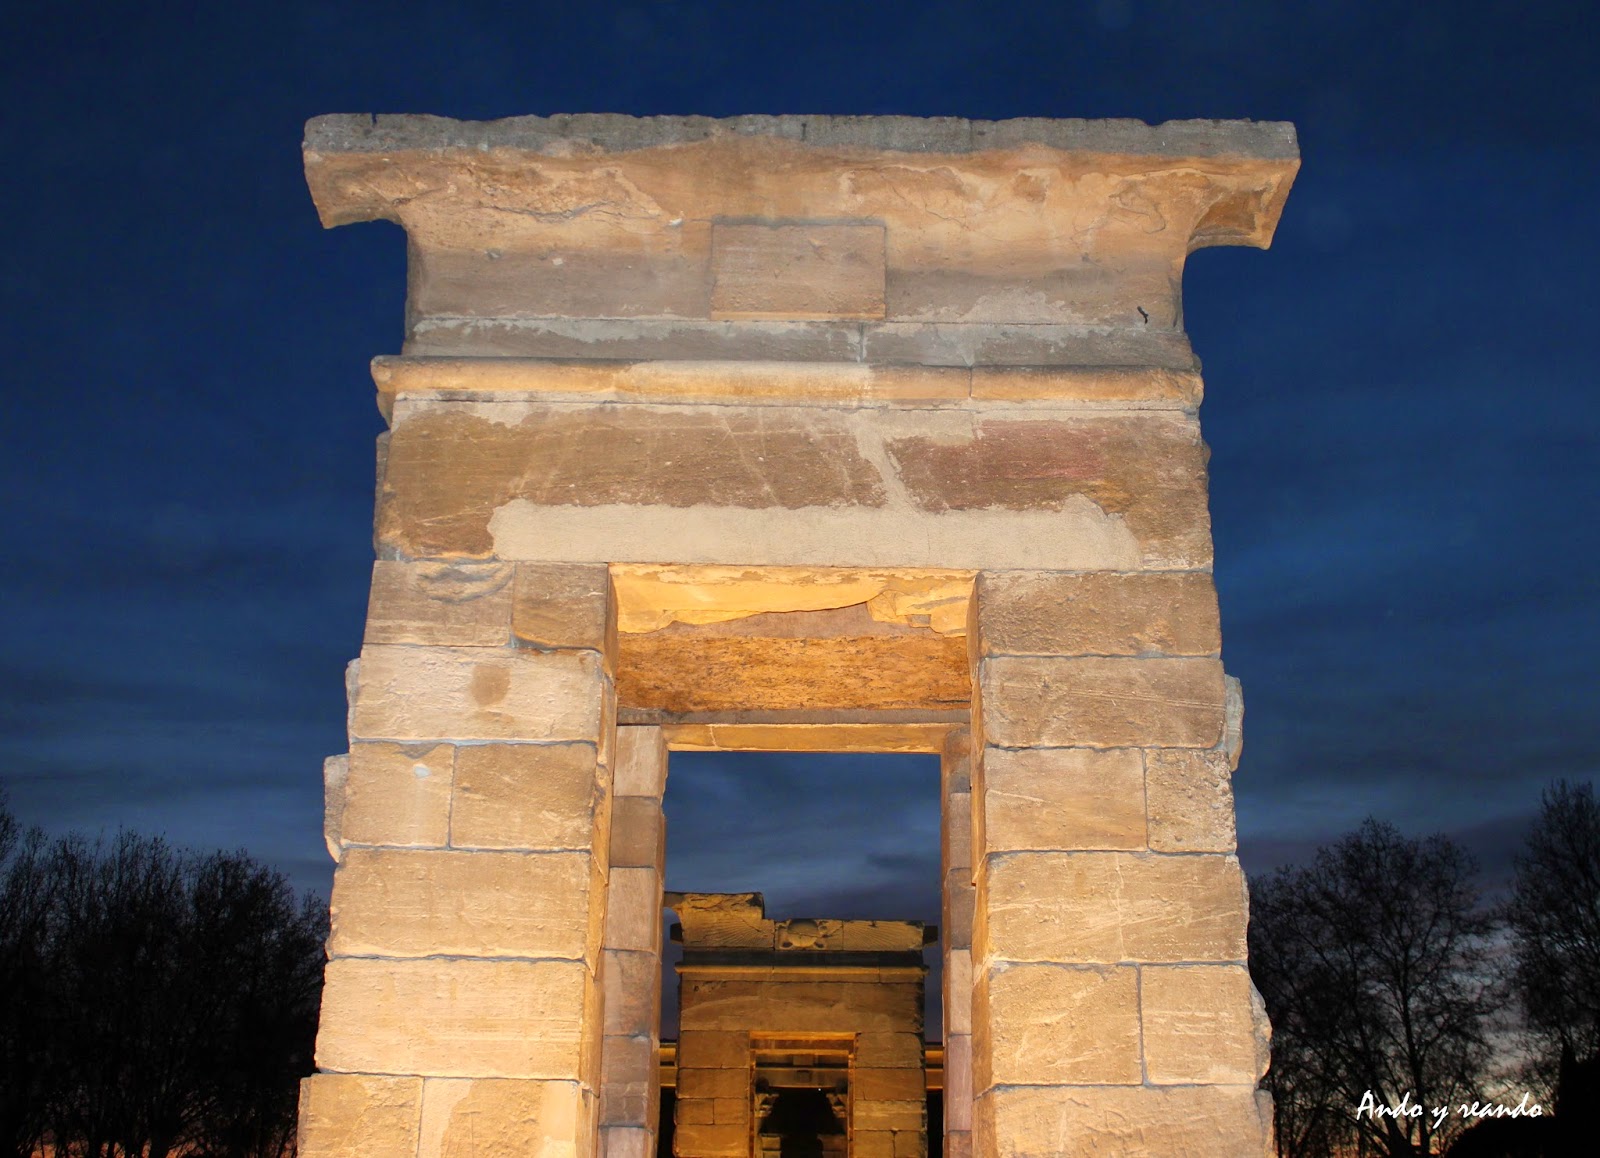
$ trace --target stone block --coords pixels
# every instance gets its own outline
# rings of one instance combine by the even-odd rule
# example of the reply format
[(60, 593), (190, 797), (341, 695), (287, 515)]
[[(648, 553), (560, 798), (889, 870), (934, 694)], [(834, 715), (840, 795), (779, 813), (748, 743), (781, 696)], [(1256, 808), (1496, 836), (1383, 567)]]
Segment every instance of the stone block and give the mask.
[(751, 1055), (750, 1035), (747, 1030), (722, 1031), (717, 1030), (686, 1029), (680, 1033), (678, 1045), (679, 1066), (711, 1069), (728, 1067), (743, 1068), (749, 1064)]
[(660, 875), (664, 870), (665, 842), (665, 819), (660, 802), (657, 798), (637, 796), (616, 796), (612, 802), (610, 861), (613, 871), (619, 868), (648, 868)]
[(944, 1126), (947, 1133), (954, 1131), (971, 1131), (974, 1087), (973, 1080), (973, 1038), (967, 1033), (947, 1033), (945, 1042), (943, 1082)]
[(441, 847), (448, 844), (451, 794), (454, 775), (454, 748), (448, 744), (403, 745), (388, 743), (355, 743), (351, 747), (341, 823), (341, 836), (346, 843), (414, 847)]
[(460, 848), (570, 850), (606, 854), (609, 843), (610, 809), (595, 748), (586, 742), (555, 744), (498, 744), (465, 746), (458, 752), (451, 823), (451, 845)]
[(301, 1080), (299, 1108), (298, 1153), (310, 1158), (347, 1158), (354, 1154), (366, 1158), (415, 1158), (423, 1098), (423, 1080), (415, 1077), (379, 1077), (356, 1074), (317, 1073)]
[(1141, 1081), (1138, 974), (1132, 967), (1083, 968), (1052, 965), (995, 965), (982, 972), (975, 983), (973, 1022), (973, 1089), (979, 1093), (1003, 1085), (1058, 1085), (1137, 1084)]
[(979, 664), (985, 738), (989, 744), (1005, 747), (1215, 747), (1221, 738), (1224, 706), (1223, 670), (1219, 661), (1201, 658), (1067, 658), (995, 657)]
[(1243, 878), (1236, 858), (1222, 855), (1169, 856), (1149, 853), (1087, 852), (1079, 853), (1013, 853), (993, 856), (980, 883), (973, 962), (1012, 961), (1048, 961), (1073, 963), (1164, 962), (1244, 962), (1247, 908)]
[(946, 953), (944, 982), (946, 990), (944, 1013), (945, 1034), (949, 1035), (971, 1033), (973, 978), (971, 953), (969, 949), (951, 949)]
[(926, 1102), (922, 1097), (912, 1100), (865, 1100), (858, 1097), (852, 1100), (851, 1123), (853, 1128), (864, 1130), (919, 1131), (926, 1127)]
[(663, 917), (661, 874), (652, 868), (613, 868), (610, 874), (610, 883), (606, 907), (604, 938), (607, 949), (631, 950), (654, 954), (660, 954)]
[(885, 230), (882, 224), (738, 224), (717, 222), (712, 227), (712, 267), (711, 318), (733, 320), (814, 320), (879, 319), (885, 316)]
[(1252, 1087), (1034, 1087), (997, 1088), (980, 1096), (975, 1106), (973, 1153), (1003, 1158), (1057, 1158), (1061, 1155), (1090, 1158), (1267, 1158), (1271, 1154), (1270, 1118), (1263, 1120)]
[(967, 1130), (956, 1131), (952, 1130), (946, 1130), (945, 1141), (944, 1158), (972, 1158), (974, 1152), (971, 1132)]
[(371, 644), (363, 649), (359, 672), (359, 686), (350, 721), (352, 739), (407, 741), (595, 741), (599, 739), (607, 683), (599, 654), (584, 651), (547, 653), (476, 648), (431, 648)]
[(611, 611), (610, 580), (605, 566), (520, 563), (516, 565), (511, 627), (518, 644), (542, 650), (592, 649), (610, 656), (615, 654), (615, 618)]
[[(783, 1034), (837, 1034), (886, 1032), (909, 1027), (921, 1028), (922, 1014), (918, 985), (884, 983), (875, 971), (851, 980), (785, 980), (778, 985), (740, 979), (702, 981), (682, 990), (682, 1025), (740, 1031), (759, 1025), (764, 1032)], [(899, 1066), (914, 1062), (864, 1060), (857, 1054), (858, 1065)]]
[(675, 1153), (690, 1158), (747, 1158), (749, 1151), (748, 1126), (731, 1124), (725, 1125), (680, 1122), (675, 1129), (674, 1140)]
[(955, 868), (945, 874), (943, 892), (941, 917), (942, 921), (941, 934), (946, 944), (953, 948), (966, 949), (971, 947), (974, 929), (974, 914), (975, 896), (971, 870), (964, 868)]
[(858, 1067), (851, 1071), (851, 1094), (858, 1104), (862, 1101), (915, 1101), (924, 1097), (926, 1091), (923, 1073), (919, 1068), (904, 1067), (892, 1068), (866, 1068)]
[[(971, 793), (972, 750), (971, 733), (965, 726), (951, 730), (947, 735), (941, 753), (941, 789), (946, 796)], [(968, 618), (970, 622), (971, 607), (969, 601)]]
[(885, 1068), (919, 1066), (923, 1064), (923, 1040), (919, 1033), (900, 1032), (869, 1029), (857, 1034), (854, 1064), (860, 1067), (881, 1067)]
[(870, 1130), (852, 1128), (850, 1136), (850, 1158), (895, 1158), (894, 1141), (894, 1131), (886, 1129)]
[(675, 1104), (675, 1122), (679, 1125), (710, 1125), (717, 1122), (716, 1100), (709, 1098), (684, 1098), (680, 1097)]
[(896, 1131), (893, 1136), (895, 1158), (925, 1158), (928, 1153), (928, 1137), (925, 1129), (911, 1129), (913, 1130)]
[(1264, 1023), (1258, 1026), (1250, 978), (1244, 966), (1187, 965), (1166, 967), (1148, 966), (1141, 969), (1141, 996), (1144, 1042), (1148, 1080), (1154, 1084), (1253, 1084), (1264, 1067), (1268, 1045)]
[(748, 1124), (751, 1108), (749, 1099), (742, 1098), (716, 1098), (711, 1100), (712, 1116), (714, 1122), (718, 1124)]
[(338, 958), (328, 963), (317, 1049), (317, 1066), (328, 1071), (380, 1074), (414, 1074), (443, 1077), (508, 1077), (577, 1081), (592, 1086), (598, 1075), (601, 1009), (590, 970), (578, 961), (503, 961), (437, 958), (414, 960)]
[(742, 1098), (748, 1095), (750, 1078), (747, 1070), (682, 1068), (681, 1064), (677, 1076), (677, 1092), (679, 1100), (686, 1102), (693, 1099)]
[(432, 1079), (427, 1080), (423, 1101), (422, 1123), (416, 1158), (457, 1158), (474, 1155), (516, 1155), (531, 1158), (578, 1158), (595, 1154), (594, 1095), (575, 1082), (489, 1079)]
[(1215, 587), (1209, 572), (1123, 573), (989, 572), (981, 576), (978, 597), (979, 644), (984, 655), (1095, 656), (1213, 656), (1220, 650), (1220, 631)]
[(510, 643), (512, 565), (504, 563), (473, 563), (450, 560), (410, 562), (379, 559), (374, 565), (364, 640), (368, 644), (406, 644), (444, 646), (499, 647)]
[(427, 957), (431, 956), (565, 958), (597, 964), (605, 884), (592, 857), (584, 852), (542, 853), (358, 848), (349, 848), (334, 880), (329, 954), (333, 956)]
[(1151, 849), (1166, 852), (1233, 852), (1236, 847), (1236, 825), (1229, 756), (1225, 750), (1151, 749), (1144, 753), (1149, 839)]
[(349, 753), (325, 757), (323, 764), (324, 816), (323, 832), (326, 848), (331, 858), (337, 863), (341, 858), (343, 849), (343, 819), (346, 802), (349, 765)]
[(947, 792), (944, 797), (941, 832), (942, 841), (941, 856), (943, 870), (947, 873), (958, 870), (966, 870), (969, 875), (974, 862), (972, 842), (973, 830), (972, 798), (970, 792)]
[(661, 965), (659, 956), (651, 952), (618, 950), (607, 948), (602, 954), (602, 985), (604, 996), (605, 1033), (613, 1035), (656, 1035), (659, 1029), (661, 980)]
[(1144, 766), (1138, 750), (1120, 749), (1057, 748), (1008, 750), (991, 747), (984, 755), (981, 775), (984, 845), (980, 855), (1019, 850), (1142, 849), (1147, 846)]
[(650, 1129), (616, 1126), (603, 1126), (600, 1131), (600, 1158), (657, 1158), (657, 1135), (653, 1125)]
[(601, 1069), (600, 1122), (605, 1125), (653, 1125), (659, 1116), (657, 1046), (650, 1036), (608, 1036), (603, 1039)]
[(659, 801), (664, 794), (668, 755), (662, 728), (650, 726), (628, 726), (617, 729), (614, 792), (615, 796), (632, 796), (649, 798)]
[(971, 396), (975, 401), (1026, 402), (1076, 402), (1096, 404), (1136, 404), (1194, 409), (1199, 406), (1203, 391), (1201, 377), (1197, 372), (1138, 367), (1047, 368), (974, 366), (972, 373)]

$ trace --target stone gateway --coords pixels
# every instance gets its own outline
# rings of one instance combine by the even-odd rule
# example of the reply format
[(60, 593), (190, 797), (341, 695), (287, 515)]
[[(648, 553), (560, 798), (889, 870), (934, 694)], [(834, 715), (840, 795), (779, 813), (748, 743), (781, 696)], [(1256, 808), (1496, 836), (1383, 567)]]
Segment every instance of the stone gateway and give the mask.
[[(372, 363), (382, 414), (371, 599), (362, 654), (348, 675), (350, 753), (327, 761), (327, 842), (338, 864), (316, 1072), (302, 1089), (303, 1158), (645, 1158), (657, 1149), (665, 781), (673, 750), (937, 752), (943, 765), (943, 1145), (948, 1155), (1240, 1158), (1271, 1153), (1266, 1022), (1245, 967), (1246, 896), (1235, 848), (1230, 775), (1238, 758), (1241, 696), (1220, 662), (1197, 364), (1181, 324), (1185, 257), (1203, 245), (1269, 243), (1299, 161), (1288, 124), (808, 117), (666, 118), (574, 116), (466, 123), (427, 117), (325, 116), (307, 124), (305, 172), (324, 224), (390, 219), (406, 229), (410, 262), (404, 351)], [(673, 1138), (681, 1158), (745, 1158), (809, 1122), (819, 1153), (920, 1158), (914, 1078), (924, 1045), (895, 1003), (922, 983), (918, 965), (900, 963), (863, 997), (866, 1029), (822, 1017), (745, 1034), (703, 1026), (707, 1067), (680, 1056), (679, 1081), (706, 1085)], [(677, 896), (686, 930), (743, 922), (780, 965), (827, 946), (827, 922), (771, 922), (747, 905)], [(717, 984), (761, 984), (694, 973), (696, 1006), (730, 1009)], [(737, 1114), (718, 1119), (719, 1083), (739, 1084)], [(876, 949), (914, 953), (909, 925)], [(827, 1073), (806, 1091), (782, 1075)]]

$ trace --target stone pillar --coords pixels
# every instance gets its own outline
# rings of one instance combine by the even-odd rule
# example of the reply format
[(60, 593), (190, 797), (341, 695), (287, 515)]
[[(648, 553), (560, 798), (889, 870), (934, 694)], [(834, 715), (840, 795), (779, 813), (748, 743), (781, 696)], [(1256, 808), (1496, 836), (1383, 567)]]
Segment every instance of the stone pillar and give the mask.
[(665, 821), (662, 806), (667, 767), (667, 751), (660, 727), (632, 726), (618, 729), (610, 850), (610, 895), (604, 933), (602, 977), (605, 1013), (600, 1102), (601, 1152), (604, 1158), (655, 1158), (660, 1114), (659, 1052)]
[(971, 740), (967, 729), (953, 729), (941, 757), (942, 806), (942, 930), (944, 1041), (943, 1090), (945, 1154), (950, 1158), (966, 1158), (970, 1156), (973, 1100), (972, 1071), (972, 932), (975, 899), (972, 842)]
[(991, 573), (979, 577), (976, 618), (982, 748), (975, 781), (977, 877), (974, 953), (974, 1069), (977, 1151), (1000, 1156), (1133, 1151), (1221, 1158), (1268, 1154), (1271, 1106), (1255, 1089), (1266, 1062), (1266, 1028), (1245, 967), (1247, 900), (1234, 845), (1228, 742), (1229, 690), (1219, 660), (1216, 602), (1209, 573), (1194, 571), (1119, 574)]
[(476, 1153), (591, 1155), (594, 1151), (602, 1020), (600, 969), (608, 874), (612, 720), (609, 590), (605, 569), (432, 560), (381, 560), (375, 566), (364, 648), (350, 675), (350, 752), (346, 769), (330, 783), (329, 845), (337, 860), (316, 1073), (303, 1084), (300, 1153), (308, 1158)]

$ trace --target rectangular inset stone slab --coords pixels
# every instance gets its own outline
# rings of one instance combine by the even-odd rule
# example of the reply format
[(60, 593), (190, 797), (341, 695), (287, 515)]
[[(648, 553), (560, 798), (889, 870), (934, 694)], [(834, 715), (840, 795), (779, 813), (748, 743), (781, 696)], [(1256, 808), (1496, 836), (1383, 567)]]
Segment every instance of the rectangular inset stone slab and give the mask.
[(479, 957), (567, 958), (597, 963), (604, 880), (590, 855), (578, 852), (542, 853), (352, 848), (348, 850), (335, 878), (329, 951), (334, 956), (425, 957), (439, 955)]
[(995, 657), (980, 662), (980, 676), (985, 736), (990, 744), (1005, 747), (1076, 747), (1117, 748), (1148, 746), (1212, 748), (1222, 740), (1226, 694), (1220, 661), (1200, 658), (1085, 658)]
[(518, 643), (544, 650), (589, 649), (611, 654), (615, 649), (615, 625), (609, 612), (610, 582), (605, 567), (593, 565), (562, 565), (517, 563), (511, 624)]
[(600, 1012), (597, 991), (588, 968), (578, 961), (503, 961), (437, 958), (417, 960), (337, 958), (328, 963), (316, 1057), (319, 1068), (329, 1071), (455, 1077), (515, 1077), (592, 1082), (597, 1078)]
[(1092, 963), (1188, 961), (1241, 962), (1245, 959), (1246, 907), (1244, 885), (1237, 858), (1220, 855), (1171, 856), (1129, 852), (1023, 853), (993, 855), (980, 882), (973, 963), (999, 960)]
[(881, 224), (718, 224), (713, 225), (711, 316), (715, 319), (737, 320), (760, 319), (791, 320), (878, 319), (885, 317), (885, 230)]
[(974, 996), (974, 1088), (978, 1093), (996, 1086), (1024, 1084), (1137, 1084), (1141, 1082), (1138, 972), (1132, 967), (1074, 968), (1052, 965), (992, 966), (979, 977)]

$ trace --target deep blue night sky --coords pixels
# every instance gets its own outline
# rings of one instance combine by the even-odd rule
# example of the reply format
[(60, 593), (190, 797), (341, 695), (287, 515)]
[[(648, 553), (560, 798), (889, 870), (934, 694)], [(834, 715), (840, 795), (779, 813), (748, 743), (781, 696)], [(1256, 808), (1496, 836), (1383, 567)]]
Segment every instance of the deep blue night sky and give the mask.
[[(0, 47), (0, 135), (7, 164), (0, 270), (7, 532), (0, 572), (0, 779), (19, 818), (54, 830), (134, 827), (202, 847), (245, 847), (320, 891), (330, 878), (321, 833), (320, 758), (344, 748), (342, 666), (358, 649), (371, 554), (372, 440), (381, 428), (366, 363), (401, 344), (404, 240), (389, 224), (321, 231), (300, 173), (301, 124), (322, 112), (426, 112), (468, 118), (551, 112), (873, 114), (1292, 119), (1305, 161), (1272, 251), (1208, 250), (1186, 276), (1188, 329), (1204, 363), (1225, 660), (1247, 693), (1246, 752), (1236, 783), (1246, 869), (1290, 861), (1373, 813), (1413, 832), (1444, 830), (1467, 841), (1495, 880), (1549, 780), (1599, 776), (1600, 393), (1592, 370), (1600, 165), (1600, 41), (1590, 5), (1209, 5), (1118, 0), (1087, 4), (339, 5), (33, 6), (11, 11)], [(676, 886), (767, 889), (776, 910), (936, 919), (937, 803), (928, 765), (786, 758), (677, 763), (669, 805)]]

